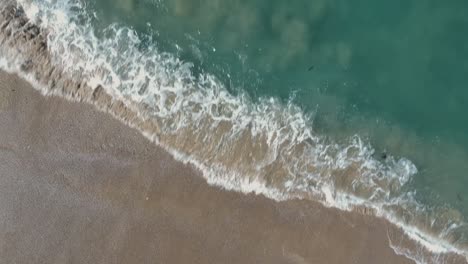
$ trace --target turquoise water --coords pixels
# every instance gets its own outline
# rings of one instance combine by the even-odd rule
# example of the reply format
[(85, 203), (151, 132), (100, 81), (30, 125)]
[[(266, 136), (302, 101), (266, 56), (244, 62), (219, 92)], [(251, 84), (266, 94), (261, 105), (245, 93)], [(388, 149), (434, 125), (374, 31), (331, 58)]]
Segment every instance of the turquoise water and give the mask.
[(97, 14), (99, 25), (106, 26), (113, 23), (132, 27), (143, 35), (151, 35), (161, 50), (175, 54), (180, 58), (194, 64), (194, 71), (213, 73), (226, 84), (233, 94), (243, 89), (253, 98), (273, 96), (296, 103), (314, 118), (314, 129), (337, 140), (358, 134), (368, 139), (377, 150), (376, 157), (384, 153), (410, 158), (417, 166), (419, 173), (413, 177), (408, 188), (417, 190), (416, 197), (429, 204), (454, 207), (468, 216), (468, 174), (468, 104), (468, 18), (465, 13), (468, 7), (467, 1), (356, 1), (322, 0), (304, 1), (258, 0), (254, 1), (184, 0), (139, 1), (135, 0), (101, 0), (89, 2), (88, 8)]
[[(463, 250), (468, 249), (468, 176), (468, 119), (465, 114), (468, 90), (464, 88), (468, 63), (465, 45), (468, 41), (468, 20), (464, 16), (467, 4), (460, 1), (435, 2), (397, 1), (382, 3), (359, 0), (352, 3), (336, 0), (291, 1), (254, 0), (140, 0), (17, 0), (25, 5), (26, 14), (47, 32), (51, 66), (64, 70), (60, 78), (76, 78), (92, 87), (99, 84), (114, 97), (127, 103), (147, 121), (131, 123), (163, 146), (182, 155), (176, 156), (197, 166), (209, 183), (244, 192), (257, 192), (274, 199), (309, 198), (343, 209), (351, 209), (358, 205), (370, 206), (420, 240), (427, 240), (430, 247), (439, 244), (429, 238), (438, 237)], [(3, 52), (17, 59), (17, 50)], [(1, 54), (0, 62), (10, 61)], [(13, 65), (28, 63), (14, 60)], [(441, 243), (443, 249), (452, 248)]]

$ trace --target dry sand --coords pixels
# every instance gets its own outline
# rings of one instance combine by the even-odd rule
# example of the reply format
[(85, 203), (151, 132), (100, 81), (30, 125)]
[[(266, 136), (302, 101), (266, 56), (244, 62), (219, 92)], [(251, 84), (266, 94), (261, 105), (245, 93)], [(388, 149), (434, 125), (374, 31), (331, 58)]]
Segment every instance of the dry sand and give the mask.
[(57, 97), (43, 97), (26, 83), (13, 75), (0, 73), (0, 263), (365, 263), (414, 263), (401, 256), (397, 256), (389, 246), (388, 235), (394, 236), (399, 232), (384, 220), (369, 216), (330, 209), (309, 201), (276, 202), (260, 196), (225, 191), (208, 185), (196, 170), (175, 160), (167, 153), (147, 140), (137, 131), (126, 126), (109, 115), (98, 111), (88, 104), (73, 103)]
[[(28, 84), (13, 75), (8, 75), (0, 71), (0, 263), (396, 263), (413, 263), (407, 259), (396, 255), (389, 246), (389, 240), (415, 248), (395, 226), (375, 217), (329, 209), (310, 201), (275, 202), (260, 196), (229, 192), (207, 185), (197, 170), (172, 159), (170, 155), (141, 136), (139, 132), (124, 125), (107, 114), (98, 111), (89, 104), (72, 103), (60, 98), (43, 97)], [(46, 32), (36, 26), (27, 24), (28, 20), (13, 0), (3, 0), (6, 8), (0, 11), (0, 45), (27, 59), (21, 68), (50, 90), (98, 105), (124, 120), (137, 122), (135, 115), (105, 93), (102, 87), (90, 87), (80, 78), (72, 78), (53, 65), (47, 50)], [(440, 256), (438, 263), (467, 263), (457, 256)]]

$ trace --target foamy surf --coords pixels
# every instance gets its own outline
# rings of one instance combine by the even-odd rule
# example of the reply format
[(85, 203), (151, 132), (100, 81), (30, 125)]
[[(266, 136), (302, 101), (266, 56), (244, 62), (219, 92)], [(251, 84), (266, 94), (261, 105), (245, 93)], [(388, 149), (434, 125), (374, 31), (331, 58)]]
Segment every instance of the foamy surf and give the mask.
[(216, 77), (207, 73), (196, 76), (192, 73), (191, 65), (170, 54), (159, 51), (155, 45), (140, 48), (141, 41), (136, 32), (123, 26), (111, 25), (101, 32), (102, 37), (96, 37), (91, 18), (78, 0), (60, 1), (36, 1), (20, 0), (21, 9), (12, 8), (17, 5), (10, 1), (2, 4), (1, 38), (1, 69), (19, 73), (44, 93), (62, 96), (72, 100), (82, 100), (92, 102), (99, 108), (109, 112), (129, 125), (138, 129), (147, 137), (162, 146), (180, 161), (191, 163), (201, 170), (209, 183), (228, 189), (248, 193), (253, 192), (277, 200), (298, 198), (318, 201), (328, 206), (346, 210), (360, 210), (384, 217), (404, 229), (409, 236), (423, 246), (416, 251), (406, 248), (404, 243), (397, 243), (389, 237), (393, 250), (423, 263), (442, 263), (437, 254), (452, 252), (465, 254), (465, 244), (457, 243), (456, 231), (465, 225), (461, 216), (454, 210), (445, 211), (442, 218), (433, 217), (427, 222), (426, 207), (415, 200), (411, 192), (403, 192), (403, 188), (418, 170), (408, 159), (389, 157), (384, 161), (374, 158), (374, 149), (357, 135), (350, 138), (347, 144), (340, 144), (315, 133), (312, 128), (313, 120), (305, 115), (300, 108), (291, 103), (284, 105), (274, 98), (264, 98), (255, 104), (245, 93), (234, 97)]

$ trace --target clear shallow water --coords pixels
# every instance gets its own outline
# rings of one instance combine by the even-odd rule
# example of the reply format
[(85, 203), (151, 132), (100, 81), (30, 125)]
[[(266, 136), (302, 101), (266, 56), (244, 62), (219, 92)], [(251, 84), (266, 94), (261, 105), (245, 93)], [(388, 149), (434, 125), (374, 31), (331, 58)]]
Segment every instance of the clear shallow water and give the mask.
[[(51, 28), (50, 48), (70, 71), (85, 69), (82, 77), (92, 76), (105, 86), (119, 91), (133, 100), (154, 105), (154, 117), (161, 120), (164, 133), (159, 140), (191, 156), (203, 165), (222, 166), (227, 173), (235, 169), (238, 175), (226, 181), (242, 189), (267, 193), (276, 188), (281, 191), (321, 193), (327, 202), (348, 202), (349, 197), (339, 197), (332, 188), (369, 200), (375, 205), (384, 207), (408, 223), (424, 222), (423, 227), (440, 231), (440, 226), (449, 227), (449, 241), (464, 245), (466, 241), (462, 213), (466, 215), (464, 191), (468, 185), (465, 175), (467, 159), (463, 109), (464, 92), (463, 41), (458, 29), (451, 32), (454, 23), (463, 29), (462, 7), (455, 3), (436, 5), (397, 2), (384, 6), (368, 3), (351, 5), (338, 1), (312, 1), (293, 4), (280, 1), (121, 1), (86, 2), (84, 17), (94, 13), (92, 21), (74, 18), (76, 25), (67, 20), (84, 11), (79, 7), (69, 7), (66, 2), (34, 1), (27, 14), (41, 16), (41, 5), (52, 7), (51, 12), (42, 16), (46, 28)], [(242, 176), (260, 177), (266, 186), (243, 182)], [(418, 173), (414, 175), (411, 163), (400, 156), (408, 158), (418, 166)], [(371, 142), (377, 152), (372, 152), (365, 142)], [(125, 27), (135, 28), (137, 36), (129, 31)], [(191, 141), (179, 143), (187, 135)], [(225, 88), (238, 97), (224, 93)], [(282, 104), (266, 98), (278, 98)], [(209, 179), (216, 183), (218, 174)], [(310, 123), (302, 113), (313, 118)], [(94, 32), (99, 38), (94, 38), (89, 32)], [(453, 52), (459, 57), (450, 59)], [(251, 98), (245, 99), (244, 92)]]
[(427, 203), (454, 207), (468, 215), (468, 174), (468, 104), (468, 19), (464, 11), (468, 6), (464, 1), (393, 1), (385, 3), (365, 0), (355, 2), (324, 0), (287, 2), (279, 1), (162, 0), (158, 1), (100, 0), (89, 4), (89, 8), (97, 13), (101, 25), (117, 23), (133, 27), (139, 32), (153, 35), (160, 49), (176, 54), (181, 59), (194, 63), (194, 71), (214, 73), (234, 94), (240, 89), (246, 91), (254, 98), (273, 96), (286, 101), (291, 100), (314, 117), (314, 129), (338, 140), (357, 133), (372, 142), (378, 153), (387, 151), (390, 155), (407, 157), (417, 165), (419, 173), (413, 177), (409, 187), (418, 190), (417, 197)]

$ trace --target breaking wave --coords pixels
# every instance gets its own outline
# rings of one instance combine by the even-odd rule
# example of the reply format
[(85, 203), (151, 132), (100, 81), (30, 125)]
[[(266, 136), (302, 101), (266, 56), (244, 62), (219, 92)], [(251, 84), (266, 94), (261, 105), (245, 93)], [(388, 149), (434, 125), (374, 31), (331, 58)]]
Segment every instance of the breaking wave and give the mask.
[[(87, 12), (81, 0), (39, 1), (20, 0), (21, 9), (12, 1), (1, 4), (0, 37), (0, 68), (21, 74), (47, 94), (58, 94), (74, 100), (87, 100), (110, 112), (165, 148), (181, 161), (190, 162), (200, 169), (209, 183), (228, 189), (247, 193), (254, 192), (276, 200), (309, 199), (344, 210), (355, 210), (384, 217), (403, 228), (410, 237), (425, 246), (417, 252), (443, 253), (452, 251), (463, 254), (468, 242), (463, 240), (465, 224), (460, 214), (453, 210), (438, 210), (438, 217), (428, 214), (427, 207), (414, 199), (414, 191), (405, 191), (405, 187), (418, 168), (408, 159), (391, 157), (380, 159), (374, 155), (374, 149), (356, 134), (344, 142), (337, 142), (313, 131), (313, 119), (292, 103), (285, 104), (274, 98), (262, 98), (256, 103), (245, 94), (232, 95), (218, 78), (208, 73), (192, 74), (192, 63), (180, 60), (176, 56), (158, 50), (156, 41), (143, 42), (141, 36), (128, 27), (114, 24), (99, 32), (92, 26), (94, 17)], [(415, 253), (391, 243), (396, 252), (409, 256)], [(441, 258), (420, 258), (428, 263), (437, 263)]]

